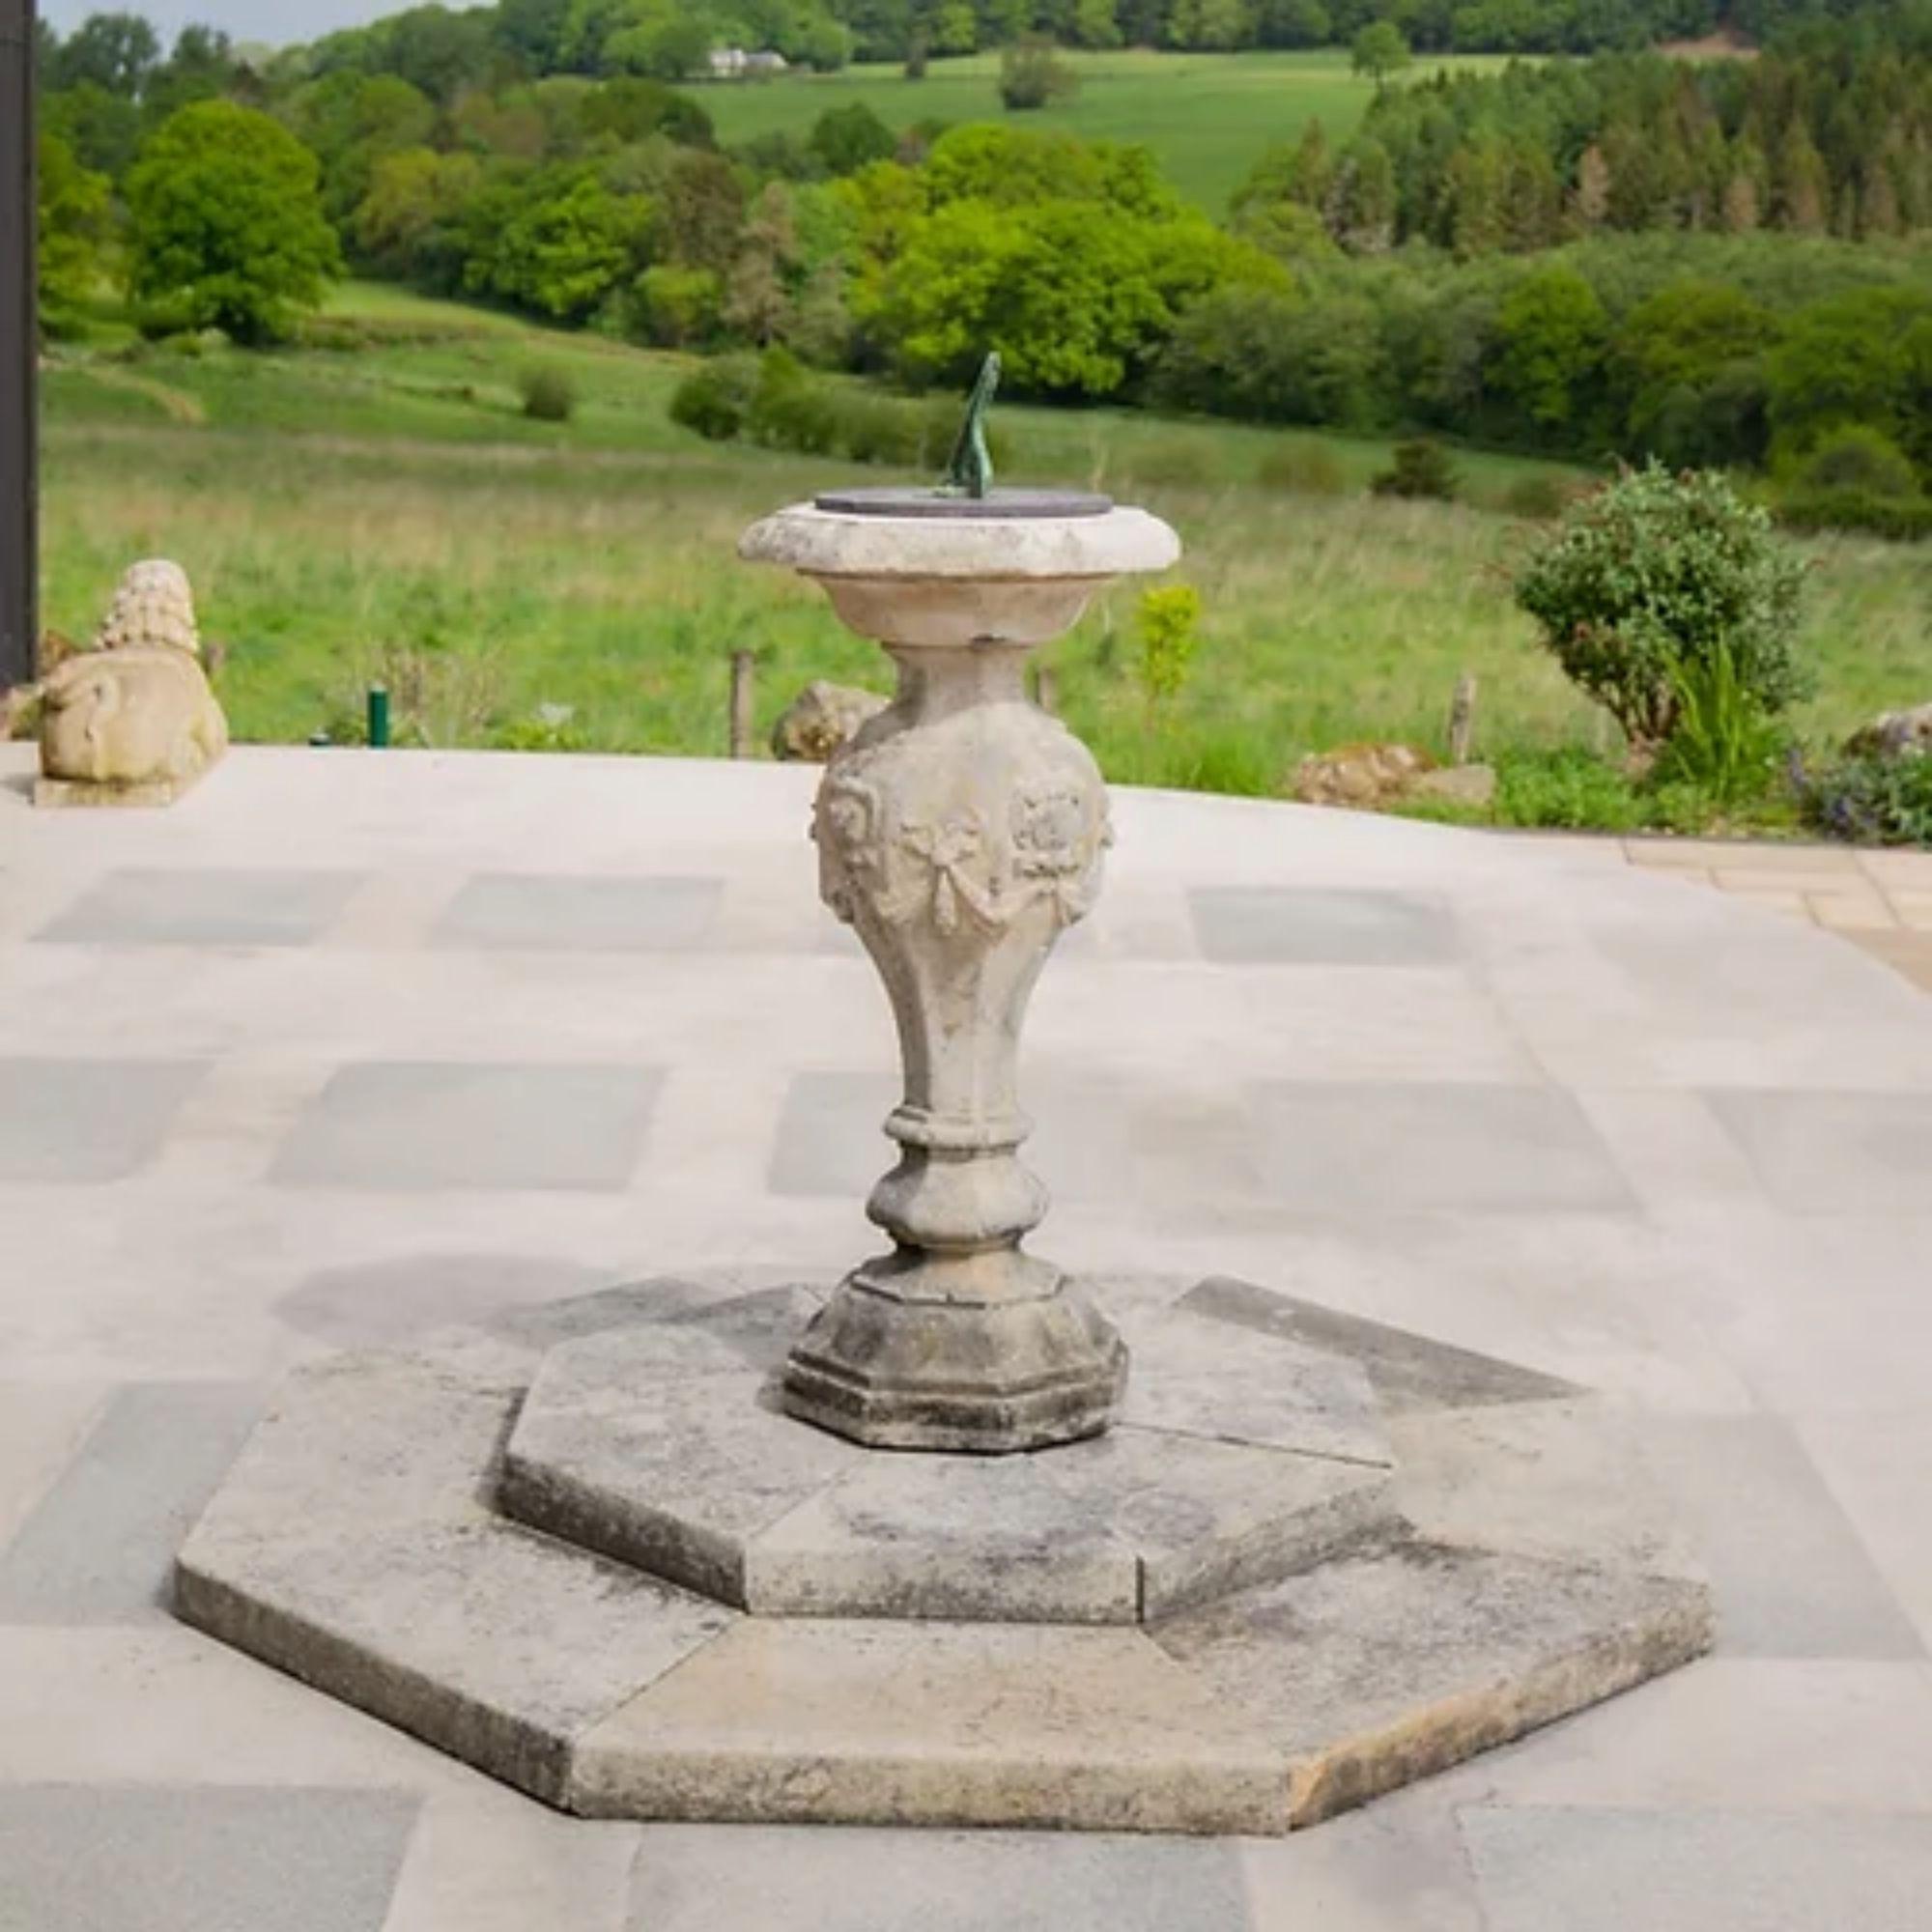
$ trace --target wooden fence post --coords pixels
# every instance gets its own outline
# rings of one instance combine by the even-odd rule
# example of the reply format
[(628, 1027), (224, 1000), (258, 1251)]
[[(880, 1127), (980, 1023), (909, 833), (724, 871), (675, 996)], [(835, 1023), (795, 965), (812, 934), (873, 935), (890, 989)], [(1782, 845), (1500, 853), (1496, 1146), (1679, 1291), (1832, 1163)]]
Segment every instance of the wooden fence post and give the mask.
[(1459, 766), (1469, 762), (1474, 740), (1478, 684), (1473, 674), (1464, 673), (1459, 679), (1455, 689), (1448, 724), (1448, 748), (1451, 764)]
[(729, 734), (729, 755), (734, 759), (749, 759), (754, 755), (753, 745), (755, 712), (755, 681), (754, 653), (742, 649), (733, 652), (731, 658)]

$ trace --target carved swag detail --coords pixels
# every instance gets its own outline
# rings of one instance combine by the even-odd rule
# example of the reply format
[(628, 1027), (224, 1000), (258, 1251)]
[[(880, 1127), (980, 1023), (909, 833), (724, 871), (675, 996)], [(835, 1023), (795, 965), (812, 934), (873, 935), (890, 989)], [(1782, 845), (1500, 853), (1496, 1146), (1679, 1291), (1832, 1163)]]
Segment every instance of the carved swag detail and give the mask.
[(892, 832), (878, 788), (857, 775), (838, 775), (827, 783), (813, 830), (823, 856), (823, 896), (839, 920), (852, 924), (863, 908), (885, 925), (901, 926), (929, 912), (935, 929), (945, 936), (958, 931), (963, 915), (987, 932), (1002, 931), (1037, 903), (1050, 901), (1063, 927), (1085, 918), (1097, 899), (1103, 852), (1114, 842), (1106, 807), (1068, 782), (1023, 786), (1012, 800), (1005, 844), (989, 837), (983, 812), (972, 808), (935, 823), (908, 819)]

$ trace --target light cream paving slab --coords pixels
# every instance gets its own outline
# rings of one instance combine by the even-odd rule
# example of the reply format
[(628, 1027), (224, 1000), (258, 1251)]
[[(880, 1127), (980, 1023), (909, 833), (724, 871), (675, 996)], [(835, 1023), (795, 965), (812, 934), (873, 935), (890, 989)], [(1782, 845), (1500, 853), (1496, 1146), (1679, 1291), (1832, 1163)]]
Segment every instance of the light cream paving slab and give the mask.
[(277, 1146), (323, 1091), (335, 1069), (325, 1060), (279, 1056), (270, 1050), (235, 1055), (215, 1064), (171, 1121), (163, 1148), (146, 1177), (150, 1186), (248, 1186), (262, 1179)]
[(1740, 867), (1719, 867), (1711, 875), (1712, 882), (1723, 891), (1744, 894), (1776, 891), (1838, 896), (1850, 901), (1863, 900), (1881, 902), (1883, 896), (1851, 867), (1810, 864), (1808, 855), (1786, 866), (1763, 866)]
[(1889, 892), (1896, 891), (1932, 892), (1932, 853), (1914, 851), (1862, 851), (1856, 856), (1861, 868)]
[(363, 881), (322, 936), (321, 945), (341, 949), (363, 949), (384, 952), (413, 952), (425, 947), (440, 919), (466, 883), (466, 874), (458, 868), (419, 864), (388, 868)]
[(1895, 929), (1899, 923), (1888, 902), (1880, 894), (1846, 894), (1807, 891), (1806, 901), (1811, 915), (1819, 924), (1832, 930), (1849, 932)]
[(1633, 866), (1669, 868), (1686, 866), (1719, 870), (1784, 872), (1790, 870), (1857, 873), (1859, 856), (1848, 848), (1813, 844), (1687, 839), (1630, 839), (1625, 846)]
[(635, 1826), (560, 1819), (521, 1799), (481, 1787), (473, 1792), (438, 1797), (423, 1807), (382, 1932), (623, 1932), (627, 1917), (630, 1874), (640, 1835)]
[(1659, 1810), (1752, 1809), (1795, 1813), (1840, 1810), (1932, 1814), (1932, 1668), (1921, 1662), (1719, 1658), (1706, 1659), (1647, 1688), (1642, 1694), (1606, 1704), (1466, 1768), (1441, 1789), (1444, 1802), (1599, 1805)]

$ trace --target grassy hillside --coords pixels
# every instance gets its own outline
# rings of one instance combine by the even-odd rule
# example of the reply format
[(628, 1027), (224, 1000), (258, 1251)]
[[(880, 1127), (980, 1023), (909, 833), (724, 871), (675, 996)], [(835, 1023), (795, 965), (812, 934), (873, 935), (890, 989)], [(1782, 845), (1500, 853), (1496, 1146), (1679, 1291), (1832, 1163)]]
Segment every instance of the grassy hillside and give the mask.
[[(228, 647), (221, 689), (241, 738), (288, 741), (353, 724), (368, 681), (387, 680), (404, 722), (435, 744), (577, 743), (608, 750), (711, 753), (724, 750), (728, 653), (757, 649), (763, 724), (812, 676), (882, 684), (879, 655), (840, 632), (814, 592), (733, 560), (735, 537), (753, 517), (841, 476), (840, 466), (702, 442), (669, 422), (665, 407), (685, 365), (667, 357), (376, 290), (355, 289), (338, 306), (339, 347), (275, 355), (69, 358), (49, 372), (46, 516), (48, 623), (86, 637), (125, 564), (143, 554), (177, 556), (197, 582), (206, 633)], [(1305, 750), (1370, 735), (1435, 739), (1458, 672), (1482, 676), (1486, 746), (1554, 743), (1595, 728), (1509, 606), (1505, 570), (1528, 532), (1496, 507), (1535, 465), (1477, 455), (1463, 458), (1473, 506), (1386, 503), (1359, 494), (1386, 445), (1114, 413), (1003, 410), (1016, 447), (1014, 478), (1101, 483), (1167, 514), (1189, 543), (1183, 573), (1207, 598), (1205, 643), (1194, 680), (1168, 719), (1150, 722), (1133, 672), (1132, 590), (1115, 592), (1054, 655), (1064, 708), (1116, 779), (1264, 792), (1281, 786)], [(1808, 639), (1825, 670), (1810, 724), (1836, 733), (1881, 705), (1923, 700), (1932, 685), (1923, 553), (1857, 540), (1820, 543)], [(568, 370), (582, 398), (574, 422), (539, 426), (518, 412), (517, 379), (535, 361)], [(1299, 496), (1268, 485), (1289, 451), (1329, 457), (1342, 493)]]
[[(1309, 118), (1320, 118), (1334, 137), (1351, 132), (1374, 93), (1372, 84), (1352, 74), (1346, 50), (1324, 49), (1294, 52), (1183, 54), (1133, 50), (1065, 54), (1083, 83), (1074, 99), (1017, 118), (1029, 127), (1061, 128), (1085, 138), (1141, 142), (1153, 148), (1176, 186), (1216, 214), (1268, 144), (1296, 137)], [(909, 82), (897, 67), (859, 67), (832, 75), (796, 74), (764, 81), (716, 83), (693, 89), (727, 145), (775, 130), (805, 133), (825, 110), (863, 100), (895, 130), (926, 119), (953, 123), (1006, 119), (997, 87), (999, 57), (987, 54), (932, 63), (923, 81)], [(1434, 73), (1438, 67), (1492, 69), (1502, 65), (1496, 58), (1463, 58), (1419, 62), (1416, 73)]]

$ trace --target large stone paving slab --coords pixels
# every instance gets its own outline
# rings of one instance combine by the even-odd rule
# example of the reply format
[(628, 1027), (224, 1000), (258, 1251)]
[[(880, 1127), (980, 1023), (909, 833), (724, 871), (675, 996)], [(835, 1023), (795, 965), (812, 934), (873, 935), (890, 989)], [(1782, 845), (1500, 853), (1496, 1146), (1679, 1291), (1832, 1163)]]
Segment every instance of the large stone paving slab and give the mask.
[(1932, 1818), (1764, 1813), (1527, 1807), (1514, 1812), (1482, 1807), (1463, 1813), (1463, 1826), (1492, 1932), (1922, 1932), (1932, 1889)]
[(175, 1553), (240, 1451), (261, 1410), (261, 1392), (248, 1385), (156, 1383), (122, 1390), (111, 1402), (57, 1482), (10, 1542), (0, 1546), (0, 1624), (125, 1624), (161, 1617)]
[(1635, 1206), (1628, 1184), (1571, 1094), (1553, 1086), (1445, 1083), (1267, 1083), (1256, 1090), (1255, 1106), (1264, 1139), (1266, 1184), (1275, 1203), (1303, 1213), (1330, 1215), (1462, 1210), (1499, 1213), (1544, 1209), (1628, 1210)]
[(409, 1793), (295, 1787), (264, 1789), (204, 1785), (151, 1789), (62, 1785), (0, 1787), (0, 1932), (382, 1932), (418, 1807)]
[(1246, 1932), (1248, 1917), (1240, 1869), (1232, 1847), (1171, 1839), (980, 1833), (964, 1833), (667, 1826), (647, 1830), (638, 1857), (628, 1932), (981, 1932), (994, 1925), (1029, 1932)]
[(724, 889), (719, 879), (559, 876), (540, 873), (490, 873), (471, 880), (464, 887), (437, 923), (432, 942), (439, 947), (526, 951), (644, 952), (686, 950), (702, 944), (716, 917)]
[(159, 1151), (173, 1117), (207, 1074), (207, 1063), (183, 1060), (0, 1058), (0, 1183), (98, 1183), (118, 1179), (138, 1170)]
[(350, 871), (181, 867), (127, 869), (111, 872), (39, 934), (42, 941), (129, 946), (233, 947), (299, 947), (315, 943), (334, 921), (365, 877)]
[(276, 1157), (270, 1179), (281, 1184), (394, 1190), (482, 1189), (616, 1190), (628, 1184), (641, 1156), (663, 1073), (657, 1068), (603, 1065), (501, 1065), (446, 1063), (370, 1063), (342, 1068), (304, 1112)]
[(1457, 960), (1462, 951), (1455, 918), (1446, 900), (1435, 895), (1397, 892), (1258, 888), (1198, 888), (1187, 895), (1202, 952), (1212, 962), (1236, 965), (1317, 965), (1397, 966), (1439, 965)]

